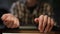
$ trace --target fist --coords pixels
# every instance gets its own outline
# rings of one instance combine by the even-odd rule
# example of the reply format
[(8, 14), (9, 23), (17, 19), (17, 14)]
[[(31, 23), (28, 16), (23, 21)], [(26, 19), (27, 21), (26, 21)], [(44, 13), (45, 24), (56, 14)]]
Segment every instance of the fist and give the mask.
[(38, 17), (40, 18), (35, 18), (35, 22), (38, 22), (39, 24), (38, 28), (40, 31), (41, 32), (50, 32), (53, 26), (54, 26), (54, 22), (53, 18), (49, 17), (46, 15), (42, 15), (40, 16)]
[(11, 14), (4, 14), (1, 18), (3, 22), (3, 24), (7, 26), (9, 28), (15, 28), (19, 27), (19, 21), (16, 17)]

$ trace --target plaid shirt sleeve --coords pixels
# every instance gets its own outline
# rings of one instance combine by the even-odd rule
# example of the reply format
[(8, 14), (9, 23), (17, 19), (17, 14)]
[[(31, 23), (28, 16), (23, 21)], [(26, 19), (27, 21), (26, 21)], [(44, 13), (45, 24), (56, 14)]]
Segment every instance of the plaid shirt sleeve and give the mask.
[(49, 3), (45, 3), (41, 6), (40, 13), (40, 14), (47, 15), (50, 17), (53, 17), (54, 15), (53, 8)]
[[(23, 22), (25, 21), (25, 17), (23, 17), (25, 13), (23, 12), (24, 8), (23, 10), (23, 4), (21, 5), (19, 1), (14, 3), (13, 2), (11, 9), (10, 10), (13, 15), (18, 18), (20, 22)], [(20, 24), (21, 24), (22, 23), (20, 23)], [(24, 24), (25, 23), (23, 23), (23, 24)]]
[(10, 10), (12, 12), (10, 13), (17, 17), (16, 11), (17, 11), (16, 3), (13, 3)]
[(21, 13), (22, 10), (21, 9), (20, 3), (18, 2), (15, 3), (13, 3), (10, 11), (11, 11), (11, 13), (15, 16), (19, 18), (21, 18), (22, 11)]

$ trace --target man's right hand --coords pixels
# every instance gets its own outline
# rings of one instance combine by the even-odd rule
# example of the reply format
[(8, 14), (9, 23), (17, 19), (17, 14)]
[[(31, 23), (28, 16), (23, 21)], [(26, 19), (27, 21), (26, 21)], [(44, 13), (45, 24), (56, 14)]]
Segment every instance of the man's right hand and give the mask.
[(0, 18), (3, 20), (4, 24), (5, 25), (9, 28), (15, 28), (19, 27), (19, 21), (16, 17), (11, 14), (5, 14)]

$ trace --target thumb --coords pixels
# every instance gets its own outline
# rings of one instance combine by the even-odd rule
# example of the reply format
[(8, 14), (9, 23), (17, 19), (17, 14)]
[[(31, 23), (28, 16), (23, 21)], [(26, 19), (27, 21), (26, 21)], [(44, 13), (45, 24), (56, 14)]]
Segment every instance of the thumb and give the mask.
[(8, 17), (5, 13), (4, 15), (2, 15), (1, 19), (4, 20)]
[(40, 21), (38, 20), (40, 19), (36, 18), (33, 20), (37, 23)]

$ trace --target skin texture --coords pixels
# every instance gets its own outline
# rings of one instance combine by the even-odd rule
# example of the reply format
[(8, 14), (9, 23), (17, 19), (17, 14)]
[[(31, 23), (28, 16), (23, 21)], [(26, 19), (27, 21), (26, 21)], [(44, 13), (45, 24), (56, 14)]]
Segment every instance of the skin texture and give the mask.
[(35, 18), (34, 21), (37, 23), (39, 23), (38, 28), (40, 31), (41, 32), (50, 32), (54, 24), (54, 22), (53, 18), (51, 18), (46, 15), (43, 15), (39, 16), (39, 18)]
[(19, 27), (19, 21), (16, 17), (11, 14), (5, 14), (0, 18), (3, 20), (4, 24), (5, 25), (9, 28), (15, 28)]
[[(46, 15), (40, 15), (39, 17), (34, 19), (35, 22), (39, 24), (38, 27), (39, 31), (42, 32), (50, 32), (54, 24), (54, 22), (53, 18), (51, 18)], [(9, 28), (15, 28), (19, 27), (19, 22), (18, 18), (17, 18), (11, 14), (9, 13), (10, 14), (5, 14), (0, 18), (3, 20), (4, 24), (5, 25)], [(33, 6), (37, 3), (36, 0), (27, 0), (27, 6), (29, 7)]]

